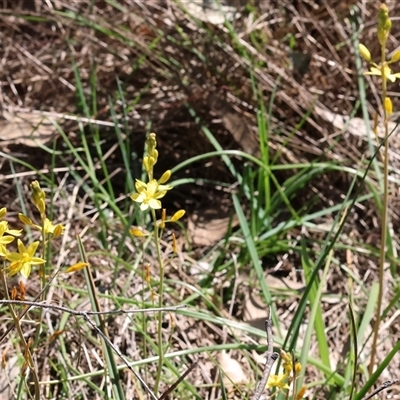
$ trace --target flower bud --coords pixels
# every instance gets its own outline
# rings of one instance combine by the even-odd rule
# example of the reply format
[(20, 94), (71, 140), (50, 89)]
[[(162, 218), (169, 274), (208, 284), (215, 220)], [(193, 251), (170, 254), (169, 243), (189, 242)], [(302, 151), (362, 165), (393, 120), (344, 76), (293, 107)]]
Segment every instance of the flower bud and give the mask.
[(385, 4), (381, 4), (379, 11), (378, 18), (378, 32), (377, 30), (378, 37), (380, 44), (384, 47), (389, 36), (391, 27), (392, 24), (390, 19), (389, 18), (389, 11), (386, 5)]
[(67, 268), (66, 272), (69, 273), (78, 271), (88, 266), (89, 264), (85, 262), (78, 262), (78, 263), (74, 265)]
[(41, 215), (45, 215), (45, 192), (42, 190), (38, 181), (33, 181), (30, 185), (30, 186), (32, 192), (31, 197), (32, 195), (32, 201), (39, 211)]
[(7, 211), (6, 207), (4, 207), (0, 209), (0, 219), (3, 219), (5, 216), (7, 212)]
[(384, 102), (384, 106), (386, 111), (387, 117), (390, 117), (393, 112), (393, 105), (391, 99), (389, 97), (385, 97)]
[(400, 61), (400, 50), (397, 50), (392, 56), (389, 62), (392, 63)]
[(185, 212), (186, 211), (182, 209), (178, 211), (177, 211), (172, 217), (170, 221), (172, 222), (176, 222), (177, 221), (184, 216)]
[(366, 46), (360, 43), (359, 46), (359, 50), (360, 54), (366, 62), (371, 62), (371, 56), (370, 52)]
[(28, 217), (25, 215), (21, 213), (19, 213), (18, 216), (19, 219), (23, 224), (28, 225), (33, 225), (33, 221)]
[(161, 177), (158, 182), (160, 183), (158, 184), (163, 184), (167, 182), (170, 179), (171, 175), (171, 170), (166, 170), (168, 171), (165, 171)]

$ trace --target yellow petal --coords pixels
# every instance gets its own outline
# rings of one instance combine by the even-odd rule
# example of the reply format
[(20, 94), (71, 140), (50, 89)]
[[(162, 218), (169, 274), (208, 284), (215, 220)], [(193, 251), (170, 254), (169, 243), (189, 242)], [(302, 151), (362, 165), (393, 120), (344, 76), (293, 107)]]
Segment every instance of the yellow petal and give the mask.
[(77, 264), (73, 265), (68, 268), (67, 268), (66, 272), (69, 273), (78, 271), (88, 266), (89, 264), (85, 262), (78, 262)]
[(138, 193), (140, 193), (144, 190), (146, 189), (147, 185), (147, 184), (142, 181), (141, 181), (137, 179), (136, 178), (135, 187)]
[(381, 76), (382, 74), (381, 75), (381, 71), (380, 69), (375, 67), (371, 67), (369, 72), (364, 72), (365, 75), (374, 75)]
[(167, 192), (168, 191), (162, 190), (164, 191), (157, 191), (154, 196), (155, 199), (159, 199), (163, 197), (164, 197)]
[(162, 205), (160, 201), (155, 199), (150, 199), (148, 203), (149, 206), (153, 209), (161, 209)]
[(143, 233), (140, 229), (136, 228), (131, 228), (129, 232), (133, 235), (137, 237), (142, 237), (147, 236), (147, 235)]
[(154, 179), (149, 182), (148, 182), (147, 186), (147, 190), (149, 194), (153, 194), (156, 193), (157, 190), (159, 185), (157, 181)]
[(4, 245), (10, 244), (15, 238), (12, 236), (5, 236), (0, 238), (0, 243)]
[(24, 263), (22, 266), (21, 270), (20, 272), (23, 277), (28, 278), (30, 274), (31, 270), (31, 263)]
[(21, 264), (17, 262), (13, 262), (9, 267), (8, 276), (11, 277), (20, 272), (20, 270)]
[(13, 262), (17, 262), (21, 259), (21, 255), (19, 253), (13, 252), (9, 252), (11, 253), (7, 253), (6, 258), (9, 261)]
[(141, 211), (145, 211), (149, 208), (149, 204), (145, 203), (142, 203), (140, 206)]
[(131, 194), (130, 198), (134, 201), (139, 201), (137, 200), (140, 195), (138, 194), (140, 193), (135, 193)]
[(11, 235), (16, 236), (16, 237), (21, 236), (23, 230), (7, 229), (7, 231), (6, 232)]
[(35, 254), (40, 242), (38, 241), (34, 241), (36, 242), (31, 243), (26, 250), (22, 252), (20, 251), (21, 255), (23, 252), (27, 252), (32, 258), (34, 255)]
[(393, 74), (390, 74), (386, 76), (392, 83), (395, 82), (396, 78), (397, 77)]
[(22, 255), (23, 253), (27, 252), (27, 250), (25, 246), (20, 239), (18, 239), (17, 244), (19, 254)]
[(40, 265), (45, 263), (46, 261), (44, 259), (37, 257), (33, 257), (29, 260), (29, 264), (30, 263), (34, 265)]

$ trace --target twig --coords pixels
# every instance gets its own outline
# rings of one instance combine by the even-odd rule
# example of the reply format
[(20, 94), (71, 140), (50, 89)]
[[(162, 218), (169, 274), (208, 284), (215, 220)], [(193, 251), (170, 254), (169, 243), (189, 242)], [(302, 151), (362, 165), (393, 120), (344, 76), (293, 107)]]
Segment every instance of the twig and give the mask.
[(168, 389), (159, 399), (159, 400), (163, 400), (166, 399), (169, 394), (178, 386), (180, 382), (182, 382), (185, 377), (196, 367), (197, 367), (199, 360), (196, 360), (183, 374), (172, 386), (168, 388)]
[(102, 311), (98, 312), (92, 311), (80, 311), (71, 309), (63, 306), (34, 301), (10, 300), (0, 300), (0, 307), (2, 304), (7, 305), (13, 304), (14, 305), (24, 305), (30, 307), (39, 307), (43, 308), (52, 309), (64, 312), (77, 316), (82, 316), (82, 317), (94, 315), (117, 315), (137, 313), (141, 312), (143, 313), (152, 312), (175, 311), (180, 310), (178, 309), (186, 308), (185, 304), (170, 307), (152, 308), (139, 309), (119, 310)]
[(272, 321), (270, 315), (270, 309), (269, 314), (265, 322), (265, 329), (267, 337), (267, 344), (266, 361), (263, 372), (262, 377), (251, 400), (259, 400), (264, 390), (268, 380), (272, 367), (274, 363), (277, 359), (279, 355), (273, 351)]
[(372, 392), (363, 398), (362, 400), (368, 400), (370, 399), (377, 394), (395, 384), (400, 382), (400, 379), (396, 379), (394, 380), (384, 382), (384, 383), (380, 386)]

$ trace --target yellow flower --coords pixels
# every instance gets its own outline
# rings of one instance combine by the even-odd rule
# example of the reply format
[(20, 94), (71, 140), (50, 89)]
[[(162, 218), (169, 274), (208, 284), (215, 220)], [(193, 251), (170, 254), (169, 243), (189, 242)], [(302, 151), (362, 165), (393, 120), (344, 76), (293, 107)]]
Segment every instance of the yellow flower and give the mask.
[(147, 210), (149, 207), (153, 209), (161, 209), (161, 201), (158, 200), (163, 197), (164, 197), (168, 190), (172, 189), (172, 187), (167, 185), (160, 185), (157, 180), (153, 179), (147, 183), (145, 183), (137, 179), (135, 185), (137, 192), (138, 193), (134, 193), (130, 196), (132, 200), (141, 203), (140, 208), (143, 211)]
[(267, 386), (266, 385), (267, 388), (276, 387), (282, 389), (289, 389), (289, 385), (287, 383), (287, 374), (281, 374), (277, 375), (270, 375), (268, 379)]
[(400, 78), (400, 73), (395, 73), (393, 74), (390, 67), (387, 64), (383, 66), (383, 75), (381, 66), (373, 66), (371, 67), (369, 72), (364, 72), (364, 75), (368, 75), (385, 76), (389, 81), (394, 82), (395, 82), (396, 78)]
[(18, 239), (18, 252), (11, 252), (6, 254), (6, 259), (12, 262), (9, 267), (9, 276), (12, 276), (20, 272), (25, 278), (28, 278), (30, 274), (32, 265), (39, 265), (45, 263), (44, 259), (38, 257), (34, 257), (36, 251), (40, 241), (35, 241), (26, 248), (20, 239)]
[[(63, 225), (59, 224), (55, 225), (47, 218), (45, 218), (43, 223), (44, 227), (44, 233), (47, 234), (52, 234), (54, 238), (55, 237), (58, 237), (62, 235), (64, 230), (65, 229)], [(30, 218), (25, 215), (21, 213), (18, 214), (18, 215), (21, 222), (27, 225), (32, 226), (39, 230), (41, 233), (42, 231), (42, 226), (35, 224)]]
[(7, 252), (6, 245), (10, 244), (14, 239), (14, 237), (10, 236), (2, 236), (6, 233), (10, 233), (8, 231), (8, 222), (6, 221), (1, 221), (0, 224), (0, 256), (6, 256)]
[[(47, 234), (51, 234), (55, 237), (56, 237), (60, 236), (63, 232), (64, 228), (61, 224), (55, 225), (47, 218), (45, 218), (44, 223), (44, 233)], [(38, 225), (33, 225), (37, 228), (41, 231), (42, 231), (42, 227)]]

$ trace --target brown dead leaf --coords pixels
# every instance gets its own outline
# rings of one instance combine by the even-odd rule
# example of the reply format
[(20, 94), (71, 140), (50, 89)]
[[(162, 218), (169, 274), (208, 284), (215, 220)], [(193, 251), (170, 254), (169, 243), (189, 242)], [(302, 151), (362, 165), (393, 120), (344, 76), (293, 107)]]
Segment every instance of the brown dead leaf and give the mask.
[(238, 361), (232, 358), (225, 352), (221, 352), (218, 359), (220, 366), (221, 371), (223, 375), (223, 381), (225, 386), (229, 388), (236, 384), (247, 383), (249, 380)]
[(215, 244), (224, 237), (228, 230), (231, 219), (232, 221), (232, 226), (236, 226), (239, 222), (235, 214), (232, 218), (229, 214), (215, 208), (211, 208), (206, 210), (202, 210), (201, 212), (192, 214), (188, 219), (188, 231), (193, 245), (200, 246), (211, 246)]
[(45, 144), (54, 138), (56, 130), (53, 124), (45, 117), (39, 114), (26, 112), (14, 112), (3, 111), (3, 119), (0, 119), (0, 139), (4, 145), (14, 145), (19, 144), (33, 147), (37, 147)]
[(208, 97), (207, 100), (210, 107), (222, 120), (224, 127), (230, 132), (234, 139), (241, 147), (244, 151), (252, 155), (257, 156), (259, 153), (259, 145), (254, 134), (253, 135), (244, 118), (240, 116), (238, 112), (224, 99), (212, 92)]

